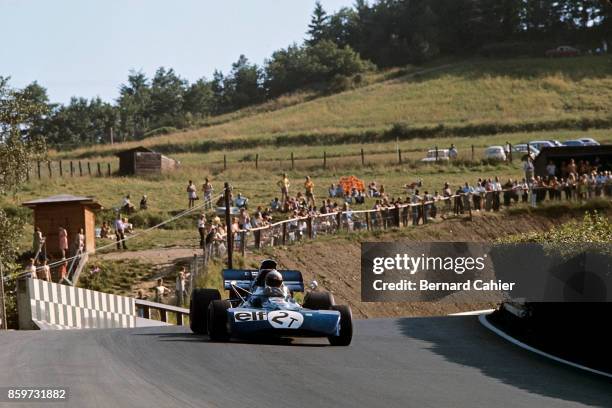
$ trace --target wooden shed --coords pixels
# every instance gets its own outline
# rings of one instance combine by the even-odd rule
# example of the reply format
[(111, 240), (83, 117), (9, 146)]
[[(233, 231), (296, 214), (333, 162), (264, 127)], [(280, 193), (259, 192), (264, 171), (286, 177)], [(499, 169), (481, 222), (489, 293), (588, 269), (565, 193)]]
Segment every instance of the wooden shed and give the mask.
[(612, 170), (612, 145), (602, 145), (600, 146), (575, 146), (547, 147), (543, 148), (535, 160), (534, 165), (535, 175), (543, 177), (547, 176), (546, 167), (551, 160), (559, 170), (563, 162), (568, 163), (573, 158), (577, 164), (580, 160), (587, 161), (592, 164), (597, 162), (601, 171), (606, 170)]
[(145, 147), (140, 146), (135, 148), (123, 151), (116, 154), (120, 161), (119, 168), (120, 175), (134, 175), (138, 176), (157, 175), (176, 169), (179, 163), (177, 161)]
[(43, 235), (46, 239), (46, 246), (47, 254), (56, 258), (60, 256), (58, 231), (59, 227), (63, 227), (67, 230), (70, 248), (72, 249), (76, 235), (81, 228), (84, 230), (86, 251), (94, 253), (95, 249), (95, 212), (103, 207), (95, 201), (93, 197), (82, 197), (70, 195), (56, 195), (50, 197), (24, 202), (23, 206), (33, 209), (34, 213), (34, 226), (40, 228)]

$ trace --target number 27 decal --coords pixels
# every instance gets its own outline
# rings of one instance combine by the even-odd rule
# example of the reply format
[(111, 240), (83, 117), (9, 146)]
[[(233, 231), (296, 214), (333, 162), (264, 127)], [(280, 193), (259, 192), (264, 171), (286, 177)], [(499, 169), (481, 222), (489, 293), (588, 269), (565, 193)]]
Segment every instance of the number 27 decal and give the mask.
[(302, 314), (297, 312), (291, 311), (273, 311), (268, 313), (268, 320), (271, 325), (275, 328), (290, 329), (298, 329), (303, 323), (304, 318)]

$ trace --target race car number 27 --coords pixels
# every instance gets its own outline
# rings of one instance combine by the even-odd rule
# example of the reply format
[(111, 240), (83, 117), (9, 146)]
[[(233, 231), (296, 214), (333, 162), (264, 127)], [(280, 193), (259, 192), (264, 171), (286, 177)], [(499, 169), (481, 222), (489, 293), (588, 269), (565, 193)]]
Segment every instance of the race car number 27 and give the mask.
[(303, 323), (304, 319), (302, 314), (297, 312), (291, 311), (273, 311), (268, 313), (268, 320), (271, 325), (275, 328), (282, 329), (298, 329)]

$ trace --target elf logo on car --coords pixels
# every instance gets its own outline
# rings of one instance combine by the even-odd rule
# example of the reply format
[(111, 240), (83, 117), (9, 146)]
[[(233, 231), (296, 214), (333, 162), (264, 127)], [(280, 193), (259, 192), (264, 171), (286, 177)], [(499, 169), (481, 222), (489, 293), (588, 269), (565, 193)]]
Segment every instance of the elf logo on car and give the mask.
[(267, 319), (267, 314), (263, 311), (250, 311), (246, 312), (234, 312), (234, 320), (237, 322), (262, 321)]
[(302, 314), (297, 312), (291, 311), (273, 311), (268, 313), (268, 320), (271, 325), (275, 328), (284, 329), (298, 329), (303, 323), (304, 319)]

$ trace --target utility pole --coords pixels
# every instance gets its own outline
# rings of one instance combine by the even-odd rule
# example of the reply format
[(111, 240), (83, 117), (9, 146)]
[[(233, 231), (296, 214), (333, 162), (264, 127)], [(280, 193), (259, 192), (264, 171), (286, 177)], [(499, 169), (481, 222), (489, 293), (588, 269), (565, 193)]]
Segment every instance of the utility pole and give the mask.
[(227, 261), (227, 265), (229, 269), (233, 269), (233, 238), (231, 216), (230, 197), (231, 187), (228, 182), (225, 182), (224, 187), (225, 214), (226, 227), (227, 247), (227, 255), (228, 257)]
[(110, 127), (110, 144), (113, 145), (114, 143), (114, 134), (113, 127)]
[(0, 265), (0, 330), (7, 330), (6, 311), (5, 297), (4, 286), (4, 280), (3, 267), (1, 262)]

